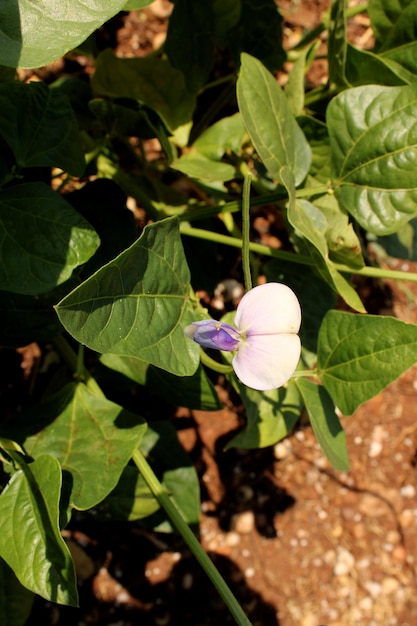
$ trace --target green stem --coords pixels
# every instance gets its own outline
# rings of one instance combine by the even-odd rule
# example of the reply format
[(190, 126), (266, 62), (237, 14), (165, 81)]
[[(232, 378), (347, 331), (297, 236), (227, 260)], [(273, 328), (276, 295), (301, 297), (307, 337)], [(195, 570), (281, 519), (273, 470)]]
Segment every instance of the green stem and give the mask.
[(183, 538), (193, 554), (202, 567), (224, 601), (235, 620), (239, 626), (251, 626), (251, 624), (241, 607), (217, 569), (202, 547), (200, 543), (185, 521), (181, 512), (159, 481), (142, 453), (136, 449), (132, 458), (151, 491), (158, 502)]
[(300, 378), (305, 377), (318, 377), (318, 373), (316, 369), (313, 369), (309, 370), (299, 370), (295, 371), (292, 377), (292, 379)]
[(200, 359), (202, 364), (219, 373), (224, 374), (228, 374), (233, 372), (232, 366), (220, 363), (216, 361), (209, 356), (202, 349), (200, 352)]
[(244, 177), (242, 200), (242, 264), (244, 280), (246, 291), (250, 291), (252, 288), (252, 284), (250, 260), (250, 250), (249, 246), (250, 242), (250, 195), (251, 175), (249, 174)]
[(90, 374), (83, 364), (84, 347), (80, 345), (78, 354), (74, 351), (65, 338), (61, 334), (54, 339), (54, 344), (56, 349), (71, 370), (71, 371), (75, 372), (75, 378), (84, 382), (91, 392), (100, 397), (104, 397), (104, 394), (95, 379)]
[[(219, 214), (241, 212), (242, 210), (242, 200), (239, 199), (222, 204), (212, 205), (198, 205), (194, 208), (186, 211), (179, 216), (180, 222), (191, 222), (208, 218)], [(257, 197), (251, 198), (251, 207), (257, 207), (288, 200), (288, 194), (283, 188), (282, 191), (262, 195)], [(296, 190), (296, 198), (307, 197), (312, 197), (318, 195), (327, 194), (332, 185), (321, 185)]]
[[(381, 279), (387, 279), (417, 282), (417, 273), (408, 273), (396, 270), (391, 270), (369, 266), (365, 266), (360, 268), (353, 268), (343, 264), (333, 263), (334, 268), (343, 273), (353, 274), (358, 275)], [(249, 246), (249, 250), (259, 254), (295, 263), (314, 267), (315, 263), (312, 258), (304, 255), (270, 248), (270, 247), (250, 241)], [(201, 229), (195, 228), (183, 223), (180, 226), (181, 234), (211, 241), (241, 249), (242, 245), (241, 239), (236, 238)]]

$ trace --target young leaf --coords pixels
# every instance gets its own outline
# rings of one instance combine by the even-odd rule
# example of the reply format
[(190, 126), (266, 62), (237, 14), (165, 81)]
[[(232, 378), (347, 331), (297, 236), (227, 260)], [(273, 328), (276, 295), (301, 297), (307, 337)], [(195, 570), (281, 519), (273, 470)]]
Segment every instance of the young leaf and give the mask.
[(92, 0), (60, 0), (58, 11), (56, 0), (43, 0), (41, 4), (35, 4), (29, 0), (2, 0), (0, 7), (0, 22), (2, 26), (0, 33), (0, 64), (12, 67), (37, 68), (50, 63), (86, 40), (88, 36), (122, 9), (127, 0), (106, 0), (98, 4)]
[(409, 324), (390, 317), (367, 315), (359, 315), (338, 311), (329, 311), (324, 318), (319, 334), (318, 349), (318, 370), (322, 383), (338, 407), (344, 415), (350, 415), (363, 403), (377, 394), (409, 368), (417, 361), (417, 325)]
[(77, 606), (77, 594), (74, 568), (69, 551), (61, 535), (58, 524), (59, 516), (59, 503), (62, 477), (59, 462), (54, 456), (42, 455), (34, 463), (26, 464), (21, 459), (21, 469), (14, 474), (0, 496), (0, 555), (14, 572), (23, 586), (50, 601), (73, 606)]
[(417, 162), (416, 138), (417, 134), (417, 84), (400, 87), (384, 87), (372, 85), (346, 90), (330, 102), (327, 111), (327, 118), (331, 142), (335, 192), (341, 207), (352, 215), (367, 230), (380, 236), (392, 233), (417, 214), (417, 187), (415, 173)]
[(169, 218), (146, 227), (141, 237), (130, 247), (94, 274), (58, 304), (56, 310), (63, 325), (78, 341), (101, 353), (108, 352), (122, 356), (133, 356), (180, 376), (190, 376), (197, 370), (199, 359), (199, 347), (184, 335), (183, 328), (195, 319), (189, 296), (190, 276), (179, 234), (177, 218)]
[(0, 268), (0, 289), (22, 294), (34, 295), (48, 291), (69, 279), (74, 269), (89, 259), (99, 246), (99, 239), (94, 229), (59, 194), (43, 183), (37, 182), (18, 185), (0, 191), (0, 245), (2, 257)]
[(335, 407), (331, 398), (324, 387), (318, 385), (307, 379), (301, 378), (295, 381), (297, 387), (303, 399), (310, 421), (312, 428), (317, 440), (325, 455), (335, 469), (342, 471), (348, 471), (350, 466), (347, 451), (345, 434), (338, 417), (335, 411)]
[(237, 83), (237, 95), (239, 108), (245, 125), (256, 150), (272, 178), (281, 181), (281, 170), (285, 165), (292, 171), (296, 185), (300, 184), (307, 174), (311, 163), (311, 151), (305, 137), (297, 123), (292, 113), (286, 96), (274, 78), (261, 62), (247, 54), (242, 54), (242, 62), (239, 77)]
[(351, 308), (360, 312), (365, 312), (362, 302), (354, 289), (338, 271), (329, 257), (327, 238), (328, 224), (325, 214), (315, 205), (303, 198), (297, 200), (295, 196), (295, 187), (291, 172), (288, 167), (283, 167), (281, 171), (281, 179), (288, 192), (289, 198), (287, 216), (288, 220), (295, 230), (297, 235), (301, 234), (304, 239), (305, 244), (311, 255), (315, 260), (316, 269), (322, 277), (332, 288), (335, 292), (340, 294)]
[(117, 483), (123, 470), (146, 431), (146, 425), (143, 419), (133, 414), (107, 399), (92, 394), (84, 384), (75, 384), (71, 383), (36, 407), (20, 413), (18, 429), (14, 432), (13, 421), (5, 431), (10, 437), (22, 443), (27, 453), (36, 458), (48, 452), (52, 453), (60, 461), (62, 469), (70, 473), (72, 477), (70, 504), (81, 511), (91, 508), (104, 499)]
[(42, 83), (32, 83), (26, 84), (15, 82), (0, 85), (0, 134), (12, 150), (19, 168), (40, 166), (51, 167), (58, 167), (75, 176), (81, 176), (85, 168), (85, 160), (81, 145), (77, 123), (69, 101), (66, 95), (57, 89), (50, 89)]

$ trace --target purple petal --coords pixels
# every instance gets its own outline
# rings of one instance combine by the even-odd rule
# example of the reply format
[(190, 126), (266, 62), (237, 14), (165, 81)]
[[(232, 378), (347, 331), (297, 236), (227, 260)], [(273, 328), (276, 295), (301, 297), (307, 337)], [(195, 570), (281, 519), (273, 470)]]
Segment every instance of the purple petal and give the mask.
[(213, 320), (205, 320), (203, 321), (195, 322), (185, 328), (184, 333), (203, 347), (228, 351), (234, 351), (238, 346), (241, 340), (240, 333), (233, 327), (227, 324)]
[(246, 385), (254, 389), (264, 391), (281, 387), (292, 377), (299, 361), (301, 350), (301, 343), (297, 334), (273, 334), (271, 335), (256, 335), (248, 337), (247, 341), (242, 341), (238, 351), (232, 362), (233, 367), (238, 378)]
[(280, 333), (298, 333), (301, 322), (301, 312), (298, 300), (293, 291), (284, 284), (272, 282), (258, 286), (247, 292), (239, 303), (235, 317), (235, 323), (241, 332), (247, 332), (251, 335), (258, 334), (266, 335)]

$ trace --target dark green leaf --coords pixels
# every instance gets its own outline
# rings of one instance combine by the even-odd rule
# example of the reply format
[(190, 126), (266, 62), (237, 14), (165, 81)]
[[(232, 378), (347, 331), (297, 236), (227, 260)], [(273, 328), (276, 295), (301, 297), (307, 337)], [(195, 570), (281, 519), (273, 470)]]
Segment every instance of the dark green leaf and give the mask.
[(98, 236), (91, 226), (58, 194), (42, 183), (26, 183), (0, 191), (0, 242), (2, 261), (0, 268), (0, 288), (20, 294), (36, 294), (48, 291), (67, 280), (76, 267), (84, 263), (94, 254), (99, 244)]
[(5, 140), (12, 150), (19, 168), (42, 166), (58, 167), (76, 176), (81, 176), (85, 168), (85, 162), (76, 121), (68, 99), (65, 94), (57, 89), (49, 89), (42, 83), (34, 83), (24, 84), (16, 82), (11, 84), (0, 84), (0, 135)]
[(135, 99), (153, 109), (160, 115), (167, 127), (172, 131), (191, 122), (195, 104), (195, 95), (188, 93), (183, 75), (180, 71), (172, 67), (168, 59), (150, 55), (143, 58), (117, 58), (110, 50), (106, 50), (96, 59), (96, 69), (92, 81), (93, 87), (98, 94), (118, 98), (122, 97)]
[(24, 626), (30, 614), (35, 596), (19, 582), (14, 573), (4, 560), (0, 558), (0, 623), (4, 626)]
[(169, 22), (166, 41), (163, 47), (173, 67), (183, 73), (188, 90), (192, 93), (196, 93), (207, 81), (214, 62), (214, 44), (213, 39), (214, 17), (211, 2), (196, 2), (192, 0), (176, 0)]
[(219, 410), (221, 406), (217, 393), (201, 365), (193, 376), (179, 377), (132, 357), (122, 357), (110, 354), (103, 354), (100, 359), (105, 366), (119, 372), (134, 381), (141, 385), (146, 385), (149, 390), (172, 405), (185, 407), (196, 410), (212, 411)]
[(348, 471), (350, 467), (346, 444), (346, 437), (337, 415), (331, 398), (324, 387), (320, 386), (305, 378), (300, 378), (296, 380), (297, 388), (301, 394), (308, 413), (312, 428), (317, 440), (326, 456), (335, 469), (342, 471)]

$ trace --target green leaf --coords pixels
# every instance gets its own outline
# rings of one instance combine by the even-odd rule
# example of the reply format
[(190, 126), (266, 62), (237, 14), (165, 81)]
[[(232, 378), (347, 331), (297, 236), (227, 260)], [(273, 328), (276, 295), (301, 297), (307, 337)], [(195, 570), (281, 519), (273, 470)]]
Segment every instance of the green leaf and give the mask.
[(417, 261), (417, 219), (413, 219), (402, 227), (397, 233), (383, 237), (375, 237), (369, 236), (368, 238), (374, 250), (376, 246), (376, 252), (377, 256), (381, 254), (380, 251), (382, 247), (383, 254), (396, 258)]
[[(234, 0), (235, 5), (234, 9), (229, 7), (229, 17), (235, 16), (238, 11), (240, 12), (239, 20), (234, 28), (227, 32), (222, 39), (229, 49), (234, 62), (238, 67), (241, 51), (259, 59), (271, 72), (281, 68), (286, 58), (282, 45), (282, 38), (283, 20), (274, 0)], [(222, 5), (230, 4), (230, 0), (222, 0)], [(214, 0), (216, 9), (216, 4), (219, 0)], [(227, 10), (224, 5), (223, 11)]]
[(30, 614), (35, 596), (18, 581), (13, 571), (4, 560), (0, 558), (0, 623), (4, 626), (24, 626)]
[(15, 432), (12, 424), (5, 429), (10, 438), (20, 442), (28, 454), (35, 458), (47, 452), (54, 455), (61, 463), (62, 469), (70, 473), (72, 477), (70, 504), (81, 511), (91, 508), (104, 499), (117, 483), (124, 468), (142, 439), (146, 429), (144, 420), (105, 398), (93, 395), (84, 384), (75, 384), (71, 383), (39, 405), (19, 414), (19, 422)]
[(183, 329), (195, 319), (189, 296), (190, 277), (180, 238), (177, 218), (169, 218), (146, 227), (141, 237), (129, 248), (93, 275), (58, 304), (56, 310), (63, 325), (78, 341), (101, 353), (108, 352), (122, 356), (133, 356), (180, 376), (190, 376), (195, 373), (199, 362), (199, 346), (184, 335)]
[(408, 324), (391, 317), (368, 315), (358, 315), (337, 311), (329, 311), (324, 318), (319, 334), (318, 353), (318, 370), (322, 383), (343, 414), (350, 415), (363, 403), (376, 395), (408, 369), (417, 361), (417, 325)]
[(371, 51), (358, 49), (349, 44), (347, 45), (346, 70), (346, 74), (350, 85), (359, 85), (376, 84), (388, 86), (394, 86), (407, 84), (411, 82), (410, 77), (405, 70), (398, 64), (384, 56), (375, 54)]
[(217, 161), (221, 159), (226, 152), (233, 152), (237, 154), (241, 153), (241, 147), (246, 133), (241, 114), (237, 113), (233, 115), (223, 118), (211, 126), (201, 134), (193, 144), (193, 148), (200, 153), (210, 159)]
[(96, 60), (96, 69), (92, 79), (93, 88), (98, 94), (118, 98), (122, 97), (135, 99), (153, 109), (159, 114), (168, 128), (172, 131), (191, 122), (192, 117), (195, 106), (195, 96), (187, 90), (183, 74), (169, 63), (168, 59), (150, 55), (143, 58), (117, 58), (111, 50), (107, 49), (100, 54)]
[(195, 410), (214, 411), (222, 408), (216, 390), (205, 373), (204, 368), (200, 365), (193, 376), (179, 377), (132, 357), (122, 357), (110, 354), (105, 354), (99, 359), (105, 366), (119, 372), (139, 384), (144, 385), (151, 391), (174, 406), (183, 406)]
[(56, 0), (43, 0), (41, 4), (34, 3), (30, 0), (2, 0), (0, 7), (0, 64), (12, 67), (35, 68), (49, 64), (80, 44), (93, 32), (122, 9), (127, 0), (103, 0), (98, 4), (92, 0), (62, 0), (57, 4)]
[(207, 81), (214, 62), (214, 43), (213, 38), (214, 16), (211, 2), (196, 2), (192, 0), (176, 0), (169, 21), (167, 35), (163, 50), (168, 56), (172, 66), (183, 73), (188, 90), (192, 93), (196, 93)]
[(417, 4), (412, 0), (370, 0), (368, 10), (372, 28), (376, 39), (377, 45), (380, 50), (387, 50), (411, 41), (415, 41), (417, 34)]
[(262, 392), (251, 389), (239, 383), (240, 395), (245, 407), (247, 422), (246, 426), (226, 445), (226, 449), (233, 447), (256, 449), (273, 445), (288, 435), (301, 415), (302, 405), (300, 396), (294, 383), (290, 381), (287, 386), (269, 391)]
[(171, 163), (172, 168), (180, 171), (190, 177), (207, 183), (228, 181), (234, 178), (236, 174), (235, 167), (227, 163), (219, 162), (210, 159), (196, 151), (192, 150)]
[(329, 25), (328, 48), (329, 82), (331, 87), (345, 87), (348, 83), (346, 76), (347, 35), (346, 31), (345, 0), (332, 0), (331, 7)]
[(292, 114), (288, 101), (284, 93), (274, 78), (258, 60), (246, 54), (242, 54), (242, 63), (237, 85), (237, 95), (239, 108), (245, 125), (256, 150), (272, 178), (281, 181), (281, 170), (285, 165), (292, 171), (296, 185), (300, 184), (307, 175), (311, 162), (311, 151), (305, 137)]
[(302, 396), (310, 421), (315, 436), (325, 455), (335, 469), (342, 471), (348, 471), (350, 467), (346, 443), (346, 436), (335, 411), (335, 407), (331, 398), (324, 387), (320, 386), (305, 378), (300, 378), (296, 380), (296, 385)]
[(417, 85), (398, 87), (384, 87), (370, 85), (347, 90), (334, 98), (328, 106), (327, 116), (332, 152), (332, 161), (336, 196), (342, 208), (348, 212), (368, 231), (381, 235), (393, 233), (403, 224), (417, 215), (417, 187), (415, 173), (417, 162), (416, 138), (417, 134)]
[(33, 296), (17, 294), (7, 291), (0, 291), (0, 317), (2, 322), (0, 326), (0, 345), (10, 347), (17, 347), (24, 346), (34, 341), (49, 342), (62, 332), (62, 327), (53, 308), (54, 304), (61, 299), (73, 288), (79, 283), (74, 279), (63, 284), (51, 291)]
[(75, 176), (81, 176), (85, 168), (85, 162), (80, 140), (77, 123), (68, 99), (66, 95), (57, 89), (50, 89), (42, 83), (32, 83), (26, 84), (15, 82), (0, 85), (0, 135), (5, 140), (12, 150), (19, 168), (40, 166), (51, 167), (58, 167)]
[(123, 11), (130, 11), (139, 10), (146, 7), (150, 5), (155, 0), (128, 0), (122, 8)]
[[(181, 511), (186, 522), (191, 525), (198, 526), (200, 515), (200, 504), (199, 483), (196, 471), (190, 459), (179, 442), (175, 428), (170, 422), (155, 421), (148, 429), (140, 445), (141, 452), (152, 460), (152, 467), (164, 487), (170, 494)], [(128, 466), (115, 489), (98, 509), (98, 513), (106, 519), (116, 519), (141, 520), (141, 524), (161, 532), (172, 532), (173, 528), (142, 478), (135, 467)]]
[(296, 232), (296, 236), (301, 235), (308, 250), (315, 261), (315, 268), (321, 276), (332, 288), (335, 292), (340, 294), (349, 306), (360, 312), (365, 312), (364, 307), (356, 291), (338, 271), (329, 257), (329, 252), (327, 240), (327, 234), (329, 227), (325, 214), (315, 205), (305, 199), (296, 199), (294, 183), (291, 172), (286, 166), (281, 169), (281, 179), (288, 192), (289, 198), (287, 216), (289, 222)]
[(17, 293), (32, 295), (48, 291), (67, 280), (75, 268), (84, 263), (94, 254), (99, 244), (98, 236), (89, 224), (57, 193), (42, 182), (17, 185), (0, 191), (0, 245), (2, 260), (0, 267), (0, 288)]
[(59, 503), (61, 488), (61, 469), (57, 459), (49, 455), (44, 455), (27, 465), (21, 460), (21, 469), (14, 474), (0, 496), (0, 555), (14, 572), (21, 584), (33, 592), (52, 602), (76, 606), (78, 602), (74, 569), (69, 551), (61, 535), (58, 523), (59, 517)]

